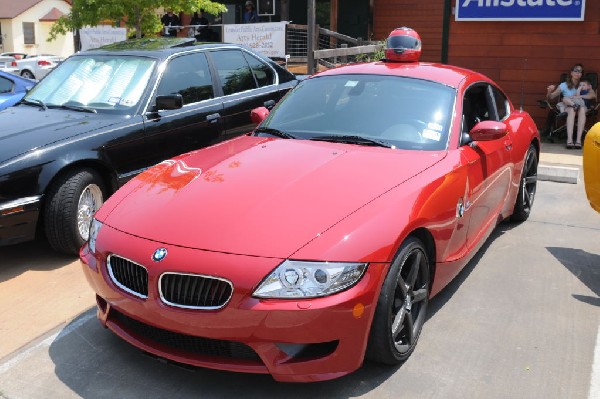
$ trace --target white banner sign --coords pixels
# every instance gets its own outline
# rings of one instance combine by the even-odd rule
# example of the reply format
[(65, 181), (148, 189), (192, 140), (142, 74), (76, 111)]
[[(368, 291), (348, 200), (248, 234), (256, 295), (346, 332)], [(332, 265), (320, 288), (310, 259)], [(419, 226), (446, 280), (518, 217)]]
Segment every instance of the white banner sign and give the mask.
[(226, 42), (241, 44), (245, 45), (255, 50), (268, 57), (274, 57), (285, 58), (285, 27), (287, 22), (275, 22), (271, 23), (234, 24), (223, 25), (224, 36), (222, 41)]
[(89, 27), (80, 29), (81, 51), (96, 48), (117, 42), (126, 40), (126, 28), (118, 28), (102, 25), (103, 26)]

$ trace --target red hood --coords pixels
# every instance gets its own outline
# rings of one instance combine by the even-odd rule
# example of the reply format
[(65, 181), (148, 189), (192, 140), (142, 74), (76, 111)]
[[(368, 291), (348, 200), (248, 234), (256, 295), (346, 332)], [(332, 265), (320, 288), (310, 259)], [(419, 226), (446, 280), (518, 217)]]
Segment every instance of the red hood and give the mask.
[(441, 160), (445, 153), (436, 152), (408, 151), (311, 141), (257, 138), (244, 136), (220, 145), (190, 153), (162, 163), (140, 175), (112, 197), (98, 214), (98, 218), (113, 227), (133, 235), (165, 243), (200, 249), (258, 256), (284, 258), (288, 257), (309, 241), (351, 213), (375, 198)]

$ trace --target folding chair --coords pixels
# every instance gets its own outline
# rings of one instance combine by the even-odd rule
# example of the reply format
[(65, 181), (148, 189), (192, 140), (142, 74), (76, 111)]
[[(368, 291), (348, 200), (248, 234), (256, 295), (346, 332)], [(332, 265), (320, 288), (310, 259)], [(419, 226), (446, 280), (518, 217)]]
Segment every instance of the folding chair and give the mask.
[[(546, 121), (546, 125), (542, 131), (543, 134), (549, 142), (554, 142), (555, 138), (561, 135), (566, 136), (566, 126), (567, 112), (561, 112), (557, 107), (557, 103), (563, 100), (561, 95), (557, 101), (552, 103), (546, 99), (538, 101), (540, 107), (548, 110), (548, 116)], [(600, 108), (600, 103), (596, 98), (586, 112), (586, 126), (590, 125), (591, 126), (597, 119)], [(587, 72), (582, 79), (587, 79), (598, 96), (598, 74), (595, 72)], [(567, 78), (567, 74), (563, 73), (560, 78), (560, 82), (565, 82)], [(582, 142), (588, 130), (589, 129), (585, 128), (583, 133)], [(575, 121), (574, 126), (577, 126), (577, 121)]]

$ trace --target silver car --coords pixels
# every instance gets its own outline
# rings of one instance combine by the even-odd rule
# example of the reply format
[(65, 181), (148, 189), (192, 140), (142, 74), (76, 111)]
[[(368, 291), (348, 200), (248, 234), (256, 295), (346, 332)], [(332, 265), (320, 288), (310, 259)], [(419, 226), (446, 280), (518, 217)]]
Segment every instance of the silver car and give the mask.
[(0, 71), (17, 75), (20, 75), (20, 71), (18, 67), (17, 66), (15, 58), (14, 58), (10, 56), (0, 56)]

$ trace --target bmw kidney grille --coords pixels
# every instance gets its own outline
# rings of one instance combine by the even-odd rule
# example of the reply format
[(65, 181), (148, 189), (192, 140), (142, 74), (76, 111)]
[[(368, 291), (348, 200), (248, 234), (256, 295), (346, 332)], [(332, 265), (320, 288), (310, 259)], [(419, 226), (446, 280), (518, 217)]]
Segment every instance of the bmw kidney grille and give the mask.
[(176, 273), (169, 273), (161, 274), (159, 283), (160, 295), (162, 300), (169, 305), (183, 308), (212, 310), (221, 308), (227, 304), (231, 297), (233, 290), (232, 284), (226, 280), (210, 276)]
[[(182, 308), (211, 310), (220, 309), (228, 303), (233, 293), (233, 286), (231, 282), (218, 277), (191, 274), (168, 272), (161, 275), (159, 281), (159, 291), (161, 300), (168, 305)], [(111, 281), (121, 289), (128, 293), (143, 299), (148, 298), (148, 272), (145, 267), (130, 260), (113, 254), (108, 257), (107, 262), (108, 270)]]

